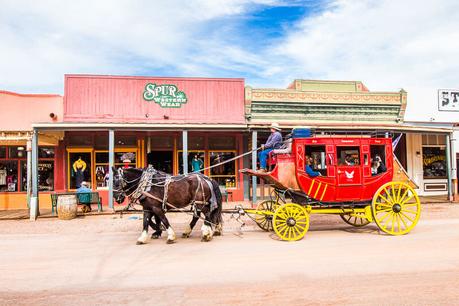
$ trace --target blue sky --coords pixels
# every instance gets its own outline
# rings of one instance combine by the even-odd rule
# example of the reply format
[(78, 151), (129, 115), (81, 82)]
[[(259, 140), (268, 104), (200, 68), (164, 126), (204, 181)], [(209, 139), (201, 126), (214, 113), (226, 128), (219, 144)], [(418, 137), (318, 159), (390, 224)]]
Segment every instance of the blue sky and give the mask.
[(424, 105), (427, 112), (435, 108), (435, 93), (438, 88), (459, 88), (457, 55), (459, 51), (459, 2), (455, 0), (426, 0), (421, 3), (416, 0), (325, 0), (321, 1), (305, 0), (154, 0), (97, 0), (66, 1), (62, 0), (3, 0), (0, 15), (0, 89), (26, 93), (63, 93), (63, 74), (71, 73), (168, 76), (243, 77), (248, 85), (256, 87), (286, 87), (294, 78), (336, 80), (359, 80), (364, 82), (371, 91), (397, 91), (403, 88), (409, 92), (409, 107)]

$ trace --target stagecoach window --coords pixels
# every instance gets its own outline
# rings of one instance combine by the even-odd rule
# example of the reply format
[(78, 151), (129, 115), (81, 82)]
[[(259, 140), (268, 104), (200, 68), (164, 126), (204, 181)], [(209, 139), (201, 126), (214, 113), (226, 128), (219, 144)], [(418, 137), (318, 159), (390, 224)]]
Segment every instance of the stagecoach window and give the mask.
[(370, 145), (370, 154), (372, 164), (373, 162), (378, 160), (378, 156), (380, 158), (382, 163), (386, 164), (385, 147), (384, 145)]
[(337, 152), (338, 164), (342, 166), (355, 166), (360, 165), (360, 148), (356, 146), (338, 146), (337, 148)]
[(18, 161), (16, 160), (14, 161), (0, 161), (0, 192), (14, 192), (18, 191)]
[(326, 167), (327, 169), (327, 163), (326, 159), (325, 146), (322, 146), (308, 145), (306, 146), (305, 147), (305, 152), (306, 158), (308, 158), (310, 162), (310, 165), (314, 171), (317, 171), (321, 173), (321, 175), (326, 176), (327, 174)]
[(443, 179), (447, 177), (446, 156), (446, 152), (445, 147), (439, 146), (423, 146), (422, 150), (423, 152), (423, 173), (424, 179), (434, 178), (435, 179)]
[(227, 161), (235, 157), (236, 153), (233, 151), (210, 151), (209, 154), (210, 166), (215, 166), (210, 169), (210, 176), (214, 179), (221, 185), (228, 187), (226, 188), (236, 187), (236, 160), (222, 164), (222, 162)]

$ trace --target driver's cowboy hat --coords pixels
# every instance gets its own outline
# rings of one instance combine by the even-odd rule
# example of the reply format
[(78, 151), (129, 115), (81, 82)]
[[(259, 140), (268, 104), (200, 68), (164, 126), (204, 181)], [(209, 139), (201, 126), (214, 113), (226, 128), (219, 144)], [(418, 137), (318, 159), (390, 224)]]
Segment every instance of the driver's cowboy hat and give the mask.
[(274, 129), (278, 131), (282, 130), (281, 129), (278, 123), (274, 122), (269, 126), (270, 129)]

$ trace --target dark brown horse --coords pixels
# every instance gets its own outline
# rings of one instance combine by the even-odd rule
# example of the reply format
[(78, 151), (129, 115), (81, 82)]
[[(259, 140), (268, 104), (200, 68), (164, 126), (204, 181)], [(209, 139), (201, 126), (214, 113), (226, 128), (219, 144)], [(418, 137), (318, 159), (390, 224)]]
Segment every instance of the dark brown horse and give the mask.
[[(160, 224), (162, 223), (166, 229), (168, 235), (167, 240), (168, 243), (173, 243), (176, 238), (175, 233), (165, 215), (166, 211), (172, 209), (183, 209), (188, 206), (192, 207), (194, 211), (193, 218), (189, 226), (182, 235), (188, 239), (194, 226), (198, 220), (201, 214), (206, 218), (201, 229), (202, 233), (202, 241), (210, 241), (214, 235), (221, 235), (222, 223), (222, 196), (217, 182), (199, 173), (194, 173), (187, 175), (173, 176), (149, 167), (145, 169), (132, 168), (124, 169), (113, 169), (114, 173), (114, 197), (116, 202), (122, 203), (126, 196), (130, 196), (132, 200), (136, 200), (142, 205), (144, 212), (143, 232), (137, 240), (137, 244), (145, 244), (148, 236), (148, 225), (152, 226), (156, 230), (151, 238), (158, 238), (161, 234)], [(156, 223), (151, 222), (153, 216), (155, 219)]]

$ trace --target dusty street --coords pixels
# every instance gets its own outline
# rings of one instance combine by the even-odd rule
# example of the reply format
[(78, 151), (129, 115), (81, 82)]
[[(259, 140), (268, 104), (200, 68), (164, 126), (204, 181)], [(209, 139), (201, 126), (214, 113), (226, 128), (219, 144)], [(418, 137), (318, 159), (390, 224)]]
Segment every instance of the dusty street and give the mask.
[[(200, 243), (199, 222), (190, 239), (178, 239), (177, 244), (167, 245), (165, 239), (148, 241), (146, 245), (138, 246), (134, 244), (140, 232), (142, 221), (116, 216), (103, 216), (80, 218), (69, 221), (42, 219), (36, 222), (24, 221), (0, 221), (0, 305), (100, 305), (104, 304), (157, 305), (296, 305), (317, 304), (416, 305), (459, 305), (459, 205), (425, 205), (419, 225), (409, 235), (394, 237), (380, 234), (372, 224), (359, 230), (345, 224), (336, 216), (311, 216), (311, 229), (302, 241), (289, 243), (278, 241), (273, 234), (260, 231), (249, 221), (241, 233), (235, 221), (226, 216), (225, 234), (208, 243)], [(170, 215), (179, 235), (188, 216)]]

